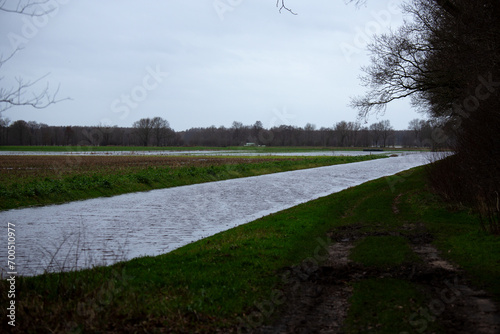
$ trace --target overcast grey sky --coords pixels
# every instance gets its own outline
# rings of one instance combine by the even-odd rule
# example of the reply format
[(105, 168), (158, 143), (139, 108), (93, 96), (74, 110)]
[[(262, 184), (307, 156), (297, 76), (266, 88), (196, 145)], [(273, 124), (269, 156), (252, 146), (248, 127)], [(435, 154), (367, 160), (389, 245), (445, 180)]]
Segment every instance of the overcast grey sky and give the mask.
[[(275, 0), (168, 0), (164, 1), (50, 0), (55, 10), (40, 18), (0, 13), (0, 54), (7, 55), (17, 46), (24, 48), (1, 69), (1, 88), (13, 87), (15, 76), (33, 80), (50, 73), (38, 88), (43, 89), (47, 80), (54, 91), (60, 85), (59, 98), (72, 98), (40, 110), (25, 107), (8, 109), (1, 115), (14, 121), (20, 119), (55, 125), (92, 125), (103, 124), (129, 126), (139, 118), (159, 116), (169, 121), (172, 128), (179, 131), (193, 127), (230, 126), (234, 120), (249, 126), (260, 120), (266, 128), (286, 124), (304, 127), (308, 122), (320, 127), (332, 127), (337, 121), (356, 121), (357, 112), (348, 106), (350, 97), (364, 93), (360, 84), (361, 66), (370, 64), (366, 49), (367, 35), (401, 25), (402, 17), (395, 1), (378, 0), (369, 2), (367, 7), (357, 8), (353, 5), (346, 5), (343, 0), (288, 0), (287, 4), (299, 15), (278, 11)], [(389, 106), (385, 115), (369, 118), (369, 124), (387, 118), (396, 129), (406, 129), (410, 119), (424, 117), (411, 109), (408, 102), (398, 102)]]

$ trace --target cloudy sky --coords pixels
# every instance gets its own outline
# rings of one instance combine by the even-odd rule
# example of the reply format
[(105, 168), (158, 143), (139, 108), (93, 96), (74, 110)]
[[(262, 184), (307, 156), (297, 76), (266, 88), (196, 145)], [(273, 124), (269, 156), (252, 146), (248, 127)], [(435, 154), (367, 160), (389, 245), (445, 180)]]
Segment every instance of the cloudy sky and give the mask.
[[(350, 97), (362, 94), (364, 89), (360, 84), (361, 66), (370, 64), (365, 47), (368, 35), (401, 25), (402, 17), (394, 1), (376, 0), (361, 8), (345, 4), (344, 0), (288, 0), (287, 4), (299, 15), (277, 10), (275, 0), (153, 0), (149, 1), (73, 0), (50, 0), (52, 10), (47, 16), (35, 18), (0, 12), (0, 52), (4, 57), (17, 47), (23, 48), (0, 69), (0, 89), (15, 86), (15, 77), (34, 80), (47, 75), (35, 88), (41, 91), (48, 83), (52, 92), (59, 86), (58, 98), (71, 98), (41, 110), (24, 107), (8, 109), (1, 115), (13, 121), (21, 119), (55, 125), (92, 125), (103, 124), (129, 126), (139, 118), (159, 116), (169, 121), (172, 128), (179, 131), (193, 127), (230, 126), (234, 120), (249, 125), (261, 120), (265, 128), (286, 124), (303, 127), (309, 122), (319, 127), (332, 127), (337, 121), (356, 121), (357, 112), (348, 106)], [(405, 129), (411, 119), (424, 117), (411, 109), (408, 102), (402, 101), (389, 106), (385, 115), (369, 117), (368, 124), (388, 118), (396, 129)]]

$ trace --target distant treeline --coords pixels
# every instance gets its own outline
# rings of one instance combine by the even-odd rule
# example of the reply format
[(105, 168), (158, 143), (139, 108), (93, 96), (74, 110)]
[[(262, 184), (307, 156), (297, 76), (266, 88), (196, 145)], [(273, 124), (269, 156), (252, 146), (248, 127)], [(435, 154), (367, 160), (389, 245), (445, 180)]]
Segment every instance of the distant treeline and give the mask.
[[(45, 124), (20, 120), (11, 123), (8, 119), (0, 119), (0, 145), (64, 146), (69, 145), (116, 146), (207, 146), (220, 147), (245, 145), (251, 143), (256, 145), (277, 146), (320, 146), (343, 147), (387, 147), (391, 146), (435, 148), (437, 144), (433, 138), (435, 131), (440, 126), (429, 121), (415, 119), (410, 122), (407, 130), (395, 130), (387, 119), (364, 127), (360, 123), (340, 121), (330, 128), (322, 127), (318, 129), (312, 124), (308, 124), (304, 127), (285, 125), (276, 126), (268, 129), (264, 128), (260, 120), (252, 125), (244, 125), (239, 122), (233, 122), (232, 127), (221, 127), (194, 128), (184, 131), (177, 132), (170, 128), (168, 121), (158, 117), (154, 118), (144, 118), (136, 122), (130, 127), (106, 126), (102, 125), (92, 126), (50, 126)], [(440, 146), (449, 145), (440, 140)]]

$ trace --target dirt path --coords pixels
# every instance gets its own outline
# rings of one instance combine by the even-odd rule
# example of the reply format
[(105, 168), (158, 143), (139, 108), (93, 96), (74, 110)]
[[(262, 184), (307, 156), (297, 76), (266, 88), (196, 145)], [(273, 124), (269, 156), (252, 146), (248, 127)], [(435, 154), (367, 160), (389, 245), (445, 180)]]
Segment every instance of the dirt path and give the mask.
[[(440, 257), (435, 247), (431, 245), (432, 237), (419, 226), (406, 226), (401, 232), (373, 234), (360, 232), (361, 226), (349, 226), (337, 229), (329, 235), (333, 243), (330, 247), (328, 260), (319, 267), (305, 270), (303, 265), (297, 268), (287, 268), (288, 272), (292, 274), (291, 283), (285, 288), (286, 304), (281, 314), (277, 316), (273, 325), (261, 327), (252, 332), (261, 334), (280, 333), (343, 333), (342, 324), (346, 317), (352, 290), (350, 283), (369, 278), (395, 278), (409, 281), (423, 287), (430, 301), (415, 318), (420, 320), (409, 324), (409, 333), (426, 333), (428, 322), (439, 322), (447, 333), (500, 333), (500, 317), (496, 306), (485, 292), (473, 288), (462, 271)], [(406, 237), (414, 252), (419, 255), (424, 262), (410, 266), (400, 266), (387, 271), (364, 267), (349, 260), (349, 253), (357, 240), (370, 235), (398, 235)]]

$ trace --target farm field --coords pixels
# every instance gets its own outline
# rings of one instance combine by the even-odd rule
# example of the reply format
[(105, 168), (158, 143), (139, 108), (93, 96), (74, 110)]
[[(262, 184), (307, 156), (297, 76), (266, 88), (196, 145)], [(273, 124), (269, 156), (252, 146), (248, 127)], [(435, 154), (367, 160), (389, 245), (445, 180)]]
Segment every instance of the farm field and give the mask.
[(51, 156), (5, 155), (0, 157), (0, 210), (37, 205), (43, 205), (134, 192), (242, 177), (353, 162), (382, 158), (387, 155), (378, 155), (343, 157), (204, 157), (138, 156)]

